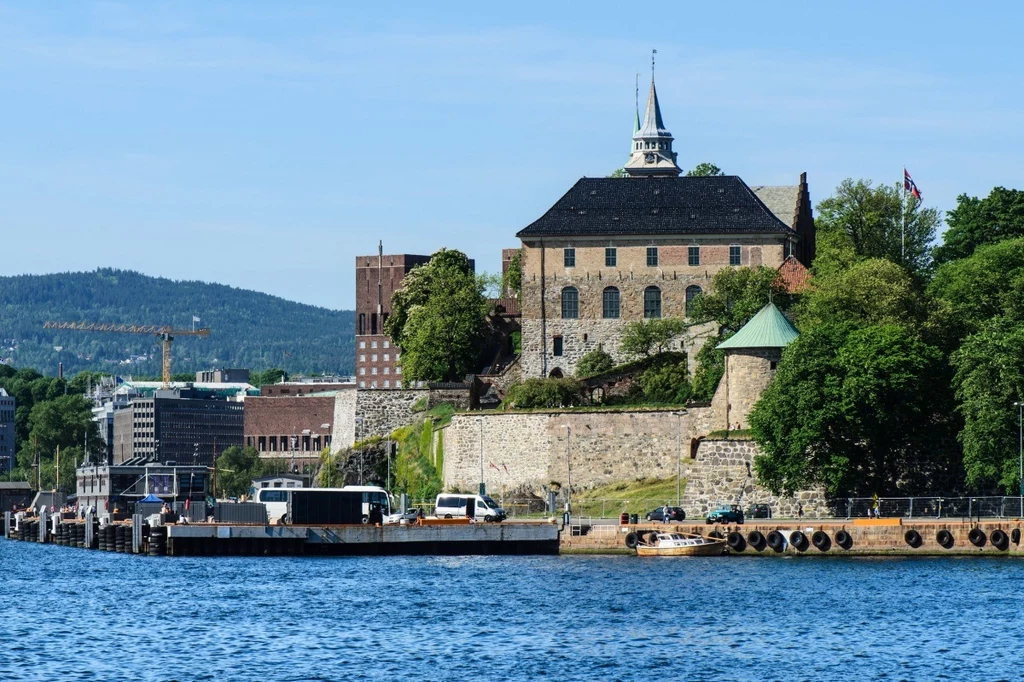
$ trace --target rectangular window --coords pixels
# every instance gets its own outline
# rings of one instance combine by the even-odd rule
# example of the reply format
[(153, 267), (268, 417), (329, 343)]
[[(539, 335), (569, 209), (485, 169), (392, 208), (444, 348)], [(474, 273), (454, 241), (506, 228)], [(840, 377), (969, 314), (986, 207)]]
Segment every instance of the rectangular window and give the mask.
[(688, 246), (688, 266), (700, 266), (700, 246)]
[(564, 248), (564, 267), (575, 267), (576, 262), (575, 255), (575, 248)]
[(737, 245), (733, 245), (729, 247), (729, 264), (732, 266), (737, 266), (741, 265), (741, 247)]
[(365, 349), (366, 347), (366, 342), (364, 341), (360, 341), (359, 344), (359, 348), (361, 349)]
[(657, 267), (659, 264), (658, 251), (658, 247), (647, 247), (647, 267)]
[(377, 362), (378, 357), (377, 354), (371, 354), (371, 361), (373, 362)]
[(372, 367), (371, 369), (371, 373), (372, 375), (376, 375), (377, 373), (377, 369), (376, 367)]
[(359, 383), (359, 387), (362, 388), (366, 388), (366, 384), (365, 381), (360, 381)]
[(402, 384), (401, 381), (396, 381), (395, 384), (395, 388), (398, 389), (402, 388)]
[(613, 247), (605, 247), (605, 267), (617, 267), (617, 249)]
[(384, 340), (383, 343), (383, 348), (387, 349), (390, 347), (390, 343), (388, 340)]
[(563, 356), (563, 336), (554, 336), (553, 339), (553, 356)]
[(377, 386), (377, 383), (375, 380), (371, 382), (371, 388), (375, 389), (379, 386)]
[(383, 370), (383, 374), (388, 375), (390, 374), (390, 368), (388, 367), (384, 367)]
[(366, 355), (364, 354), (360, 354), (359, 358), (360, 362), (365, 362), (366, 360)]
[(390, 354), (386, 353), (384, 354), (383, 355), (383, 359), (385, 362), (389, 361), (390, 357), (389, 358)]
[(385, 380), (384, 383), (384, 388), (390, 388), (390, 382), (387, 380)]
[(359, 374), (361, 375), (365, 375), (366, 371), (366, 368), (364, 367), (360, 367), (359, 370)]
[(401, 375), (402, 373), (402, 367), (397, 367), (395, 371), (396, 374)]
[(379, 342), (375, 341), (372, 341), (371, 344), (371, 348), (375, 349), (378, 347), (377, 343)]

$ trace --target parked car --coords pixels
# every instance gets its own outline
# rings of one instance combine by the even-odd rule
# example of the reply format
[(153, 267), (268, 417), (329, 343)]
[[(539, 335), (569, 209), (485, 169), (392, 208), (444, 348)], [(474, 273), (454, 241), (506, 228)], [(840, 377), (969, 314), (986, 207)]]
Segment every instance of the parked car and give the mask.
[(389, 523), (395, 524), (400, 523), (403, 519), (407, 521), (407, 523), (415, 523), (420, 518), (424, 516), (423, 510), (418, 507), (413, 507), (408, 509), (403, 513), (399, 512), (391, 515), (388, 520)]
[(765, 504), (752, 504), (746, 512), (746, 516), (750, 518), (758, 518), (769, 519), (773, 517), (769, 505)]
[(680, 507), (668, 507), (668, 520), (665, 519), (665, 507), (659, 507), (646, 514), (646, 521), (653, 521), (665, 522), (676, 521), (683, 521), (686, 517), (684, 510)]
[(721, 523), (725, 524), (729, 523), (742, 524), (744, 521), (744, 514), (740, 505), (722, 505), (707, 515), (706, 524)]

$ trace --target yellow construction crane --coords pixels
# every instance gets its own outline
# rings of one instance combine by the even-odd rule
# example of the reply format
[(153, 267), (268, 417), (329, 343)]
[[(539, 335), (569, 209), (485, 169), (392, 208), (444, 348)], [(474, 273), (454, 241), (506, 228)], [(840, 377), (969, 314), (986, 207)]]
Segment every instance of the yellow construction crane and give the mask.
[(125, 333), (156, 335), (162, 339), (162, 378), (164, 388), (168, 388), (171, 380), (171, 349), (174, 336), (191, 336), (208, 337), (210, 333), (210, 328), (188, 329), (175, 329), (170, 326), (111, 324), (105, 324), (78, 322), (56, 322), (48, 321), (43, 324), (44, 329), (68, 330), (98, 332)]

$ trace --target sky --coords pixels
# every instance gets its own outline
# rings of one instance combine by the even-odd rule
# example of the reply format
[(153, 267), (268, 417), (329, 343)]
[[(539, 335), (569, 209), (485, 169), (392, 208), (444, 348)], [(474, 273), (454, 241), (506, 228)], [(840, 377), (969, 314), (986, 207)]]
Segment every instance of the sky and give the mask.
[(515, 233), (540, 216), (581, 176), (605, 176), (625, 163), (632, 133), (635, 74), (640, 73), (641, 107), (649, 81), (651, 49), (657, 49), (656, 79), (664, 117), (683, 169), (709, 160), (752, 185), (794, 184), (805, 170), (815, 204), (847, 177), (894, 183), (908, 167), (929, 206), (949, 211), (960, 194), (984, 196), (995, 186), (1024, 187), (1024, 72), (1019, 27), (1024, 21), (1024, 3), (762, 3), (568, 3), (114, 2), (0, 2), (0, 275), (126, 268), (157, 276), (218, 282), (335, 309), (354, 308), (354, 259), (384, 243), (385, 253), (430, 253), (442, 247), (464, 250), (484, 271), (500, 271), (500, 249), (518, 246)]

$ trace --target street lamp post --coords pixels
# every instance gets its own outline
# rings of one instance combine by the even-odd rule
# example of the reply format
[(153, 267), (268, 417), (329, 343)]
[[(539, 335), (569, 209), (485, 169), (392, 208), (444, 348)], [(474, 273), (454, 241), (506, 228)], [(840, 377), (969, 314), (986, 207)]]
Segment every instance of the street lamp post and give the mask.
[(1019, 401), (1012, 403), (1018, 407), (1019, 427), (1019, 493), (1021, 505), (1020, 513), (1024, 517), (1024, 402)]
[(567, 475), (565, 514), (565, 523), (568, 524), (571, 519), (571, 451), (571, 427), (568, 425), (562, 425), (566, 430), (566, 453)]
[(484, 479), (484, 452), (483, 429), (483, 419), (477, 416), (476, 420), (479, 426), (479, 445), (480, 449), (479, 454), (480, 478), (479, 489), (479, 493), (481, 496), (486, 494), (486, 491)]
[(677, 467), (676, 506), (678, 507), (681, 502), (681, 417), (687, 413), (685, 411), (673, 412), (673, 413), (677, 418)]

